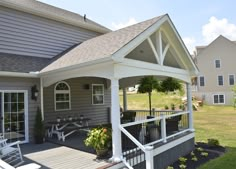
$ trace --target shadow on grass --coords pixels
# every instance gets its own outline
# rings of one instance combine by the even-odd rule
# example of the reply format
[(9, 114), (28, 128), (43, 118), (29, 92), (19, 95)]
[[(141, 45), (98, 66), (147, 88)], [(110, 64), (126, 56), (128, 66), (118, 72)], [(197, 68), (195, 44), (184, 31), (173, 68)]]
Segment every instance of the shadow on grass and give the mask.
[(212, 160), (205, 164), (199, 167), (198, 169), (232, 169), (236, 168), (236, 147), (226, 147), (227, 149), (226, 153), (220, 157)]

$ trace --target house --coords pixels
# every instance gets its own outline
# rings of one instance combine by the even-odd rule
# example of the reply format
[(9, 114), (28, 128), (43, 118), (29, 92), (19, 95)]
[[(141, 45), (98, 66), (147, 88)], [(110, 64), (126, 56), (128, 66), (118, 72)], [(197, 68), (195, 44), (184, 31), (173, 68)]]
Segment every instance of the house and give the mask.
[[(113, 161), (123, 161), (127, 166), (131, 165), (124, 156), (122, 150), (121, 133), (125, 134), (138, 146), (138, 150), (142, 150), (145, 154), (146, 168), (159, 168), (167, 165), (182, 155), (191, 151), (194, 146), (194, 133), (192, 117), (191, 94), (191, 77), (196, 75), (198, 71), (182, 40), (168, 15), (162, 15), (116, 31), (112, 31), (80, 15), (33, 0), (0, 0), (0, 36), (1, 40), (0, 51), (0, 112), (2, 116), (2, 123), (1, 130), (8, 139), (17, 139), (25, 143), (33, 141), (33, 129), (37, 106), (41, 108), (43, 119), (46, 123), (60, 117), (83, 115), (91, 119), (90, 124), (97, 125), (111, 121), (113, 130), (112, 134), (113, 140)], [(162, 120), (162, 138), (148, 145), (143, 145), (131, 135), (120, 122), (119, 89), (134, 86), (142, 77), (151, 75), (159, 78), (174, 77), (186, 83), (188, 99), (188, 110), (171, 116), (157, 117), (151, 120)], [(169, 117), (186, 115), (187, 127), (183, 130), (171, 135), (166, 134), (165, 118)], [(128, 106), (124, 89), (124, 109)], [(162, 142), (161, 146), (154, 148), (154, 144)], [(111, 113), (111, 119), (107, 116)], [(158, 160), (163, 162), (156, 164)], [(125, 125), (135, 125), (131, 123)], [(137, 123), (146, 123), (143, 121)]]
[(212, 105), (232, 105), (233, 101), (234, 95), (231, 88), (235, 85), (235, 76), (236, 72), (234, 64), (236, 60), (235, 56), (236, 48), (236, 42), (232, 41), (221, 35), (208, 45), (196, 47), (195, 57), (195, 61), (198, 67), (200, 72), (198, 77), (194, 86), (195, 91), (193, 91), (193, 95), (202, 100), (206, 103)]

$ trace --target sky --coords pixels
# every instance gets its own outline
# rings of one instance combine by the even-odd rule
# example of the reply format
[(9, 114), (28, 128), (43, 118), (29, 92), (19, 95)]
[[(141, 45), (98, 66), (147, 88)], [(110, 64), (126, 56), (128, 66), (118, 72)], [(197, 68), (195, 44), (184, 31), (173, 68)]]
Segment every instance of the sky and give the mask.
[(86, 17), (113, 30), (115, 30), (161, 15), (168, 13), (190, 53), (193, 53), (195, 46), (200, 46), (207, 45), (220, 35), (224, 36), (231, 40), (236, 40), (236, 19), (235, 0), (169, 0), (98, 0), (39, 0), (39, 1), (61, 8), (83, 15), (86, 14)]

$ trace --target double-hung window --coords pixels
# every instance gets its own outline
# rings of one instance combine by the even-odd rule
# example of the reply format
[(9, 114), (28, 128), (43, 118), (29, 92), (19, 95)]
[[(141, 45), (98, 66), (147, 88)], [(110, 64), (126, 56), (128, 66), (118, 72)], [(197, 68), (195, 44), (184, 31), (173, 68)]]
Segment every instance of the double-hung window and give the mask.
[(70, 90), (70, 89), (69, 85), (65, 82), (60, 82), (55, 85), (54, 91), (55, 97), (54, 95), (55, 103), (55, 109), (56, 111), (65, 110), (70, 110), (71, 108)]
[(104, 104), (104, 85), (102, 84), (92, 84), (92, 104), (95, 105), (100, 105)]
[(229, 75), (229, 85), (234, 85), (235, 81), (235, 76), (233, 75)]
[(200, 86), (205, 86), (205, 81), (204, 76), (200, 76), (199, 78)]
[(223, 80), (223, 76), (221, 75), (219, 75), (218, 78), (218, 84), (219, 86), (223, 86), (224, 84)]
[(224, 104), (225, 102), (225, 96), (222, 94), (218, 94), (214, 95), (214, 101), (213, 99), (214, 103), (215, 104)]
[(221, 67), (221, 63), (220, 60), (215, 60), (215, 68), (220, 68)]

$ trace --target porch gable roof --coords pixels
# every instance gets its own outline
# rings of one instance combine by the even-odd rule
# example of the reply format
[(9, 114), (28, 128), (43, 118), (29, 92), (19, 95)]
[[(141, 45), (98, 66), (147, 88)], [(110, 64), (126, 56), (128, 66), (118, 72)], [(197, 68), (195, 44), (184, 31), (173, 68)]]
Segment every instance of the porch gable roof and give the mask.
[(123, 28), (116, 31), (110, 32), (106, 34), (90, 39), (84, 42), (78, 46), (61, 57), (57, 60), (46, 67), (42, 70), (41, 69), (41, 73), (52, 71), (54, 70), (63, 68), (80, 64), (87, 62), (105, 58), (110, 57), (119, 50), (126, 45), (136, 37), (155, 23), (159, 21), (164, 15), (157, 17), (138, 23), (134, 25)]
[[(41, 74), (58, 71), (63, 71), (61, 70), (73, 68), (77, 66), (85, 64), (86, 65), (90, 63), (93, 64), (97, 62), (103, 62), (108, 60), (112, 60), (116, 62), (122, 62), (122, 58), (123, 58), (136, 47), (141, 44), (145, 40), (150, 40), (150, 36), (155, 32), (163, 25), (169, 25), (168, 29), (172, 31), (172, 36), (167, 39), (173, 38), (175, 39), (174, 44), (172, 41), (172, 46), (177, 45), (181, 52), (177, 54), (182, 63), (184, 62), (185, 67), (192, 75), (196, 75), (198, 73), (198, 69), (194, 63), (188, 51), (176, 29), (174, 25), (167, 14), (161, 16), (153, 18), (119, 30), (115, 31), (93, 38), (82, 43), (53, 62), (43, 69), (41, 70)], [(166, 32), (166, 31), (161, 28), (162, 31)], [(155, 50), (155, 47), (152, 48)]]

